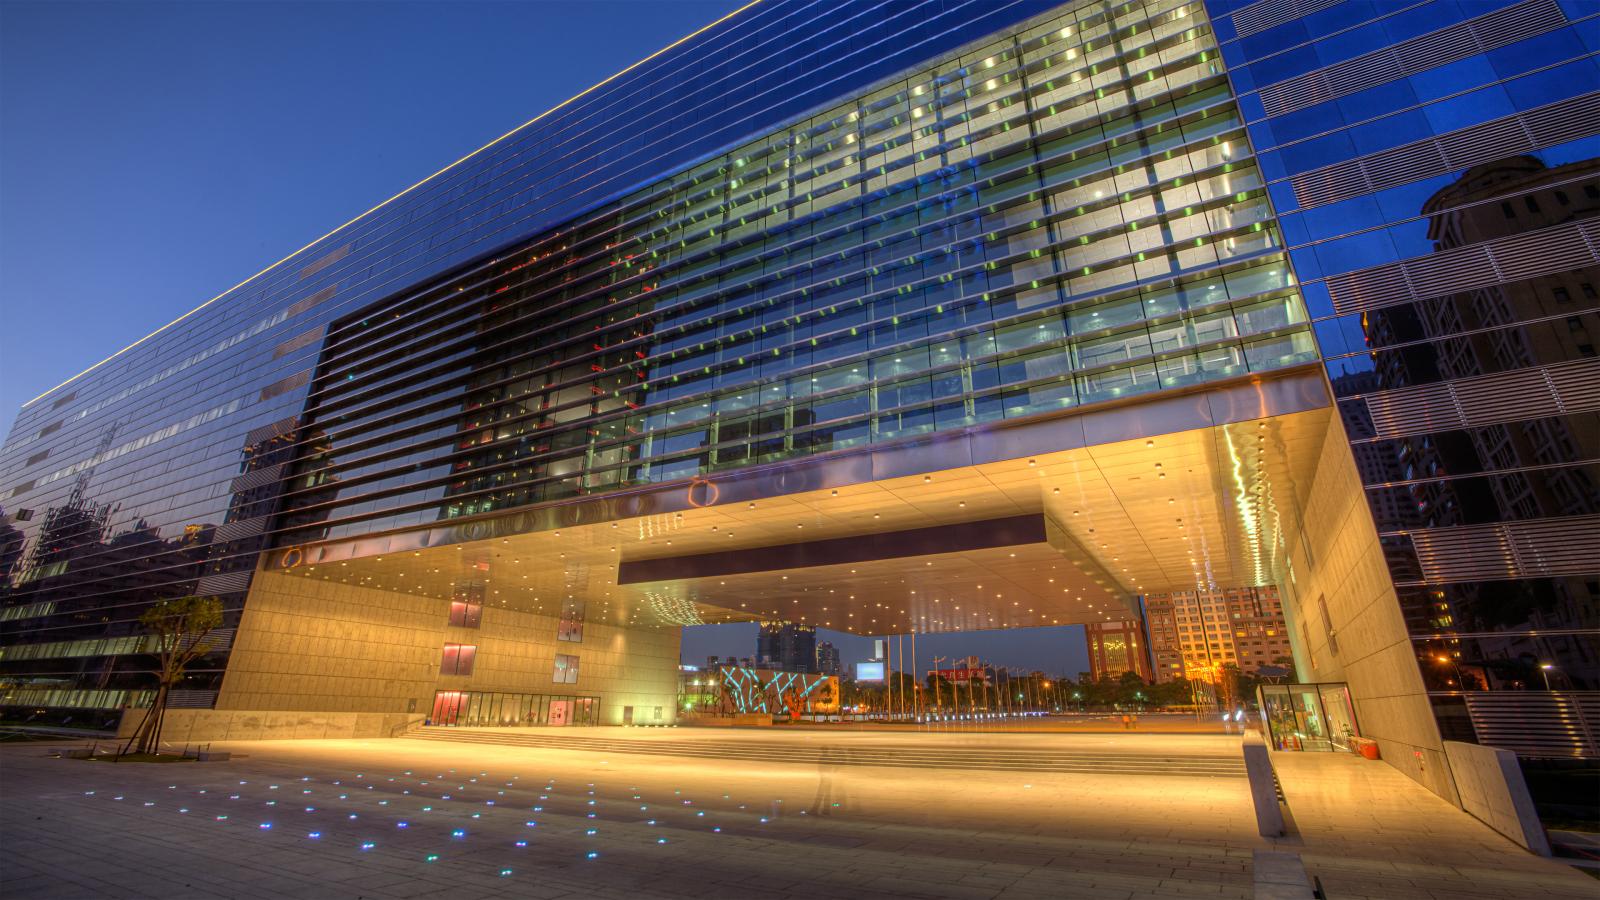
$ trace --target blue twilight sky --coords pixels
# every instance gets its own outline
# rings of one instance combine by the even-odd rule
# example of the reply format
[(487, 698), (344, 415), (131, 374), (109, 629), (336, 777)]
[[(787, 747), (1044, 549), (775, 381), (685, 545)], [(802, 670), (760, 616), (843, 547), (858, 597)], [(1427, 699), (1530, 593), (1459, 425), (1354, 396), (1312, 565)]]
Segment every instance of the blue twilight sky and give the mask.
[[(159, 327), (353, 216), (579, 91), (742, 5), (742, 0), (592, 0), (565, 2), (97, 2), (0, 0), (0, 436), (7, 432), (20, 404)], [(950, 636), (926, 642), (931, 655), (979, 654), (1001, 664), (1074, 674), (1087, 666), (1080, 628)], [(754, 653), (754, 626), (689, 629), (683, 658)], [(868, 640), (835, 636), (848, 661), (869, 656)]]
[(125, 346), (412, 183), (596, 82), (742, 5), (738, 0), (587, 0), (583, 2), (97, 2), (0, 0), (0, 434), (7, 432), (20, 404)]

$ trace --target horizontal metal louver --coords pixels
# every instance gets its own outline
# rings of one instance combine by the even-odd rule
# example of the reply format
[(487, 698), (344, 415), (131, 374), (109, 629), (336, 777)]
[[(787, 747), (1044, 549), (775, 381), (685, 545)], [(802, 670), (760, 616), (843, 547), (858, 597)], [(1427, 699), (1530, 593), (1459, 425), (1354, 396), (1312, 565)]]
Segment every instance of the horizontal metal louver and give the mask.
[(350, 253), (352, 245), (347, 243), (329, 252), (320, 258), (301, 269), (299, 277), (303, 279), (313, 276), (342, 259)]
[(325, 331), (325, 325), (320, 325), (315, 328), (309, 330), (279, 344), (274, 348), (273, 355), (274, 360), (314, 343), (322, 338)]
[(1425, 582), (1429, 584), (1600, 573), (1600, 516), (1581, 516), (1478, 525), (1428, 529), (1409, 533)]
[(1552, 104), (1527, 112), (1517, 118), (1535, 148), (1552, 146), (1595, 133), (1597, 128), (1595, 117), (1600, 114), (1600, 94), (1589, 94), (1560, 103)]
[(1483, 245), (1474, 245), (1404, 261), (1399, 264), (1406, 277), (1410, 292), (1414, 295), (1436, 296), (1452, 294), (1495, 283), (1500, 280), (1488, 247)]
[(1540, 758), (1600, 758), (1600, 692), (1588, 691), (1549, 692), (1526, 691), (1467, 692), (1465, 700), (1478, 741), (1482, 744), (1512, 751), (1521, 756)]
[(1580, 268), (1594, 264), (1600, 257), (1596, 239), (1600, 237), (1600, 224), (1591, 219), (1574, 227), (1503, 238), (1492, 242), (1489, 247), (1493, 262), (1503, 281), (1515, 281), (1546, 273)]
[(1482, 50), (1490, 50), (1509, 45), (1564, 25), (1568, 21), (1557, 0), (1529, 0), (1466, 21)]
[(1550, 384), (1556, 393), (1564, 411), (1576, 411), (1600, 409), (1600, 379), (1593, 368), (1576, 363), (1568, 365), (1550, 367), (1545, 370)]
[(1600, 515), (1546, 520), (1536, 520), (1503, 524), (1518, 568), (1524, 575), (1541, 576), (1600, 573)]
[(1235, 11), (1233, 18), (1238, 37), (1247, 37), (1297, 18), (1328, 9), (1342, 0), (1259, 0)]
[(314, 293), (290, 306), (287, 310), (287, 315), (292, 317), (308, 310), (331, 298), (337, 289), (333, 286), (329, 286)]
[(248, 589), (253, 570), (245, 569), (240, 571), (208, 575), (200, 578), (195, 590), (198, 596), (212, 596), (243, 592)]
[(230, 486), (231, 493), (238, 494), (253, 490), (277, 481), (285, 467), (283, 463), (260, 468), (243, 474), (234, 478)]
[(1522, 146), (1528, 143), (1523, 123), (1510, 119), (1501, 119), (1476, 128), (1448, 133), (1439, 137), (1435, 143), (1443, 157), (1446, 167), (1451, 169), (1466, 168), (1486, 158), (1492, 158), (1503, 148), (1510, 146)]
[(1544, 414), (1559, 414), (1562, 405), (1550, 384), (1545, 369), (1526, 369), (1460, 381), (1449, 385), (1464, 425), (1478, 425), (1524, 418), (1536, 408)]
[(1591, 219), (1511, 236), (1330, 277), (1325, 282), (1336, 314), (1344, 315), (1487, 287), (1501, 283), (1591, 266), (1600, 263), (1600, 220)]
[(1426, 583), (1461, 581), (1509, 579), (1517, 576), (1511, 550), (1497, 524), (1488, 526), (1450, 528), (1416, 532), (1410, 535)]
[(261, 535), (265, 530), (268, 516), (257, 516), (252, 518), (223, 524), (217, 527), (214, 533), (214, 541), (220, 543), (240, 540)]
[(1483, 51), (1510, 44), (1563, 25), (1566, 19), (1555, 0), (1526, 0), (1520, 3), (1323, 68), (1262, 88), (1258, 93), (1268, 116), (1281, 115), (1466, 58)]
[(1299, 208), (1312, 208), (1357, 196), (1368, 191), (1366, 177), (1359, 160), (1348, 160), (1290, 177), (1290, 182)]
[(292, 432), (298, 426), (298, 417), (291, 416), (252, 430), (246, 435), (245, 445), (254, 445), (262, 443), (276, 437)]
[[(1328, 93), (1334, 97), (1344, 96), (1362, 89), (1402, 77), (1406, 74), (1406, 69), (1393, 50), (1387, 49), (1346, 61), (1328, 69), (1320, 70), (1304, 77), (1319, 77), (1326, 84)], [(1283, 112), (1291, 112), (1294, 108), (1285, 108)], [(1267, 91), (1263, 90), (1263, 98), (1265, 102)]]
[(1461, 416), (1452, 394), (1445, 385), (1428, 385), (1423, 387), (1398, 389), (1370, 395), (1364, 398), (1373, 424), (1374, 436), (1382, 438), (1435, 431), (1453, 430), (1461, 427)]
[(1292, 176), (1289, 181), (1300, 208), (1320, 206), (1526, 152), (1544, 148), (1600, 132), (1600, 92), (1594, 92), (1410, 144)]
[(1376, 392), (1361, 398), (1366, 402), (1376, 438), (1389, 438), (1435, 431), (1475, 427), (1569, 413), (1600, 410), (1600, 358), (1573, 361), (1551, 366), (1505, 372), (1454, 381)]
[(174, 690), (169, 693), (168, 707), (181, 709), (186, 708), (201, 708), (208, 709), (214, 707), (218, 691), (212, 690)]
[(280, 380), (260, 390), (259, 400), (264, 401), (291, 391), (304, 385), (310, 380), (310, 370), (305, 370)]

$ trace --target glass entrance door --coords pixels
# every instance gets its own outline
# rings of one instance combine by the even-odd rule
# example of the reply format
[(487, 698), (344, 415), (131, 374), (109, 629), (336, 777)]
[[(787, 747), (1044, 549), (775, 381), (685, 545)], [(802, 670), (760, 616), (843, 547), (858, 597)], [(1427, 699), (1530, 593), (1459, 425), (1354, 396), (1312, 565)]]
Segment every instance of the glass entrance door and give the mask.
[(1350, 738), (1360, 735), (1347, 686), (1342, 683), (1261, 685), (1258, 698), (1271, 743), (1277, 750), (1300, 751), (1330, 751), (1336, 749), (1350, 749)]

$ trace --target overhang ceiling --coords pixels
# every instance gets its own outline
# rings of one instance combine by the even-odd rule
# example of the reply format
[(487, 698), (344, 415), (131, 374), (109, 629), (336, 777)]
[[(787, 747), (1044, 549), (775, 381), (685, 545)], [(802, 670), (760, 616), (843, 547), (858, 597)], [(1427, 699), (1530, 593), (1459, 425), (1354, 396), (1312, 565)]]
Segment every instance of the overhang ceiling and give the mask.
[[(1075, 624), (1124, 618), (1135, 594), (1210, 587), (1266, 585), (1281, 579), (1283, 549), (1299, 530), (1299, 512), (1316, 467), (1332, 412), (1326, 407), (948, 468), (768, 496), (705, 489), (680, 509), (432, 546), (383, 552), (311, 552), (284, 573), (448, 599), (465, 585), (481, 585), (487, 604), (554, 614), (569, 600), (583, 600), (589, 621), (659, 626), (774, 619), (802, 622), (865, 635)], [(899, 556), (831, 562), (826, 555), (798, 561), (770, 549), (1032, 516), (1042, 520), (1045, 533), (991, 546), (921, 544)], [(720, 557), (740, 550), (771, 563), (699, 570), (673, 561)]]

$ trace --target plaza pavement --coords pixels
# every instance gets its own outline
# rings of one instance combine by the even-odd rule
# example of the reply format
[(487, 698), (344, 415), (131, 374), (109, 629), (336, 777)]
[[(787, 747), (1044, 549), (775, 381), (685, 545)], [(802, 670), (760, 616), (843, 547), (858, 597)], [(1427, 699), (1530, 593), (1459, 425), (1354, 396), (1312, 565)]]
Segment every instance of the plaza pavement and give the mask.
[[(0, 891), (4, 897), (220, 897), (393, 898), (430, 897), (1097, 898), (1254, 896), (1252, 853), (1269, 848), (1301, 853), (1333, 897), (1594, 897), (1596, 882), (1556, 863), (1532, 857), (1415, 786), (1382, 764), (1307, 753), (1281, 767), (1299, 834), (1273, 842), (1258, 837), (1246, 783), (1225, 761), (1238, 753), (1238, 738), (1218, 735), (906, 734), (603, 728), (525, 731), (528, 739), (572, 737), (610, 742), (598, 749), (454, 740), (286, 741), (217, 745), (239, 755), (220, 763), (132, 764), (47, 758), (40, 743), (0, 747)], [(919, 758), (999, 761), (972, 767), (905, 765)], [(730, 740), (749, 749), (724, 758), (675, 752), (716, 750)], [(1040, 772), (1017, 769), (1012, 761), (1031, 756), (1054, 761)], [(1081, 760), (1107, 759), (1101, 771)]]

